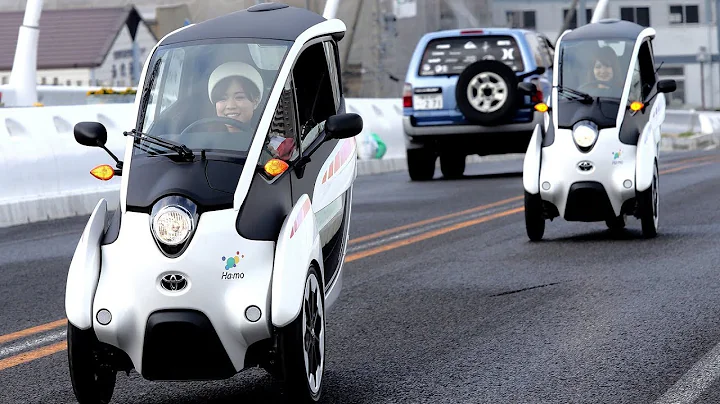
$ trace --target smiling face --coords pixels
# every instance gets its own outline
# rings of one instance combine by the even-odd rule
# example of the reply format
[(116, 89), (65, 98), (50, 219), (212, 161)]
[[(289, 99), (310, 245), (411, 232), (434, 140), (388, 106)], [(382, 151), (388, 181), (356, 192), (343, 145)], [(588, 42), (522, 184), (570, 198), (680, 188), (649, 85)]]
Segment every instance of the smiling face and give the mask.
[[(217, 116), (234, 119), (242, 122), (247, 123), (252, 119), (254, 112), (258, 104), (258, 99), (253, 97), (255, 95), (246, 90), (244, 83), (238, 77), (228, 78), (227, 83), (220, 82), (218, 86), (221, 90), (217, 94), (215, 104)], [(239, 129), (228, 124), (228, 129), (232, 131), (238, 131)]]
[(606, 82), (612, 80), (613, 76), (613, 70), (611, 66), (605, 64), (599, 60), (595, 60), (595, 64), (593, 69), (595, 77), (598, 81)]

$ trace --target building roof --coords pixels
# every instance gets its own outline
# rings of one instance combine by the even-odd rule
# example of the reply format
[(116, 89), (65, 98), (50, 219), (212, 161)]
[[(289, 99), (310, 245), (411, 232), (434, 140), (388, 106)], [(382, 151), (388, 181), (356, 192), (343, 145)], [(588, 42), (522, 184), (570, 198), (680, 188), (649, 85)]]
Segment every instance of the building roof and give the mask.
[[(128, 7), (42, 10), (39, 25), (40, 29), (37, 59), (37, 69), (96, 67), (102, 64), (121, 30), (127, 25), (130, 29), (133, 36), (142, 19), (136, 10), (132, 6)], [(23, 21), (25, 11), (16, 12), (0, 12), (0, 70), (8, 70), (12, 69), (17, 43), (19, 28)]]
[(294, 41), (301, 33), (313, 26), (327, 20), (318, 14), (303, 8), (292, 7), (277, 3), (262, 3), (247, 9), (232, 13), (196, 24), (169, 36), (163, 41), (163, 45), (173, 43), (204, 39), (219, 38), (259, 38)]

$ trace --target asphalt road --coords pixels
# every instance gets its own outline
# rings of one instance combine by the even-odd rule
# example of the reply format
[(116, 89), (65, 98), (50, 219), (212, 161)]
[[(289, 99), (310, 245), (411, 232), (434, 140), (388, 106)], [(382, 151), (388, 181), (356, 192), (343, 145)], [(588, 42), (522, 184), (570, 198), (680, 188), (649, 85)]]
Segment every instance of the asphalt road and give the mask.
[[(601, 223), (548, 222), (544, 242), (530, 243), (525, 233), (522, 206), (521, 160), (469, 165), (466, 178), (452, 181), (442, 179), (439, 172), (431, 183), (410, 183), (405, 172), (359, 177), (355, 185), (350, 249), (347, 258), (343, 295), (328, 315), (325, 401), (341, 403), (478, 403), (589, 403), (720, 402), (720, 283), (718, 279), (720, 227), (720, 151), (663, 154), (661, 163), (660, 234), (656, 239), (642, 240), (639, 221), (630, 218), (627, 230), (615, 236)], [(68, 265), (87, 218), (78, 218), (0, 230), (0, 403), (74, 403), (61, 323), (17, 334), (23, 330), (64, 319), (64, 292)], [(224, 381), (180, 384), (144, 381), (137, 373), (119, 374), (113, 403), (227, 403), (276, 401), (271, 382), (262, 370), (251, 370)]]

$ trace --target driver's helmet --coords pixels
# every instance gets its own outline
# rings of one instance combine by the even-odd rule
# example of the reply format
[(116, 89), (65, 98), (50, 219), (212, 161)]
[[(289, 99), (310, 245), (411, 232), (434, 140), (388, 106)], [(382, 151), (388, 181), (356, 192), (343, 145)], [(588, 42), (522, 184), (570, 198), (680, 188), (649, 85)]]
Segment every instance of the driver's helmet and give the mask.
[(606, 46), (598, 49), (592, 53), (589, 59), (590, 64), (586, 83), (592, 88), (598, 89), (602, 91), (606, 88), (610, 91), (615, 90), (622, 85), (624, 78), (619, 68), (619, 63), (617, 55), (612, 48)]
[[(262, 77), (256, 69), (248, 64), (243, 62), (227, 62), (219, 66), (212, 72), (208, 81), (208, 95), (212, 103), (215, 104), (219, 97), (219, 93), (225, 86), (218, 87), (218, 84), (224, 83), (231, 78), (235, 77), (240, 78), (243, 82), (243, 87), (252, 87), (250, 88), (244, 88), (251, 98), (255, 97), (259, 100), (262, 99), (264, 86)], [(246, 84), (252, 84), (249, 86)]]

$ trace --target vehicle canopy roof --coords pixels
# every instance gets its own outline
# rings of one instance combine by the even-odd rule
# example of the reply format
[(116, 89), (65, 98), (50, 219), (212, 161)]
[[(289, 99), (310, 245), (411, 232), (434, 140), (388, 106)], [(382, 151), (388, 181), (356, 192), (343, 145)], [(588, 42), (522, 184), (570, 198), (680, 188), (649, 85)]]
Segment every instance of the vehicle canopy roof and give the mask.
[(309, 28), (326, 20), (325, 18), (307, 9), (294, 7), (278, 3), (262, 3), (246, 9), (193, 25), (170, 35), (162, 41), (162, 45), (199, 40), (229, 38), (250, 38), (295, 41), (297, 37)]
[(564, 41), (598, 39), (614, 39), (637, 40), (641, 33), (646, 28), (630, 21), (614, 19), (605, 19), (592, 24), (588, 24), (575, 29), (565, 35), (562, 39)]

